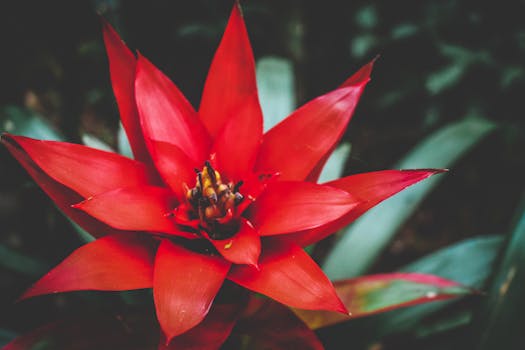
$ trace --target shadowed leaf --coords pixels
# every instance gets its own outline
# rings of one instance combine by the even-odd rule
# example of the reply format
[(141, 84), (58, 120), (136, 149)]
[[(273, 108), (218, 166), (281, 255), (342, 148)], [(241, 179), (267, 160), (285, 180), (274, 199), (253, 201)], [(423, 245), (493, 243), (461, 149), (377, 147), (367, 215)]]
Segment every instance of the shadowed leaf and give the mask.
[(346, 321), (356, 317), (360, 317), (408, 306), (453, 298), (472, 293), (473, 290), (455, 282), (431, 275), (412, 273), (394, 273), (373, 275), (335, 282), (334, 285), (338, 294), (352, 316), (347, 316), (334, 313), (299, 310), (293, 310), (310, 328), (315, 329)]
[[(412, 214), (421, 202), (436, 186), (444, 176), (438, 176), (417, 184), (370, 210), (346, 230), (326, 259), (323, 268), (329, 277), (334, 280), (354, 277), (364, 273), (388, 244), (401, 226)], [(418, 145), (402, 160), (395, 167), (400, 169), (423, 168), (448, 168), (490, 132), (495, 129), (495, 123), (479, 118), (468, 118), (449, 125), (437, 131)]]

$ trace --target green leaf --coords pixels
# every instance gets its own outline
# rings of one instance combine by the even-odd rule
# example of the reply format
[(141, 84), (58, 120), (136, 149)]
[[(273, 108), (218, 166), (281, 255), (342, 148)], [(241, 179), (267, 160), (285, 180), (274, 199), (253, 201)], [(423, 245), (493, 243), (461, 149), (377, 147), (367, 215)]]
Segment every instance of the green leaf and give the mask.
[(2, 329), (0, 329), (0, 347), (2, 347), (4, 346), (11, 341), (16, 337), (16, 334), (15, 333), (8, 330)]
[[(473, 287), (481, 290), (492, 273), (498, 254), (503, 246), (504, 236), (484, 236), (463, 241), (427, 256), (416, 262), (405, 267), (400, 271), (407, 272), (415, 272), (439, 275), (444, 278), (450, 279), (467, 286)], [(415, 327), (425, 317), (451, 303), (451, 301), (443, 301), (435, 303), (417, 306), (397, 311), (387, 315), (379, 322), (384, 332), (404, 331)]]
[(291, 61), (283, 58), (267, 56), (258, 60), (256, 69), (257, 79), (257, 84), (260, 102), (264, 117), (264, 130), (267, 131), (286, 117), (295, 109), (295, 93), (293, 65)]
[(350, 154), (351, 150), (351, 145), (348, 143), (343, 143), (337, 147), (335, 151), (331, 154), (324, 167), (319, 178), (318, 183), (322, 183), (334, 180), (341, 177), (344, 171), (346, 161)]
[(51, 123), (40, 116), (36, 113), (30, 110), (16, 106), (7, 106), (0, 109), (0, 131), (39, 139), (63, 141), (64, 139), (63, 135), (54, 128)]
[(114, 153), (115, 151), (107, 144), (106, 143), (95, 136), (91, 134), (87, 133), (86, 133), (82, 135), (82, 143), (87, 146), (92, 148)]
[(49, 269), (49, 265), (36, 259), (26, 256), (20, 253), (16, 252), (9, 248), (3, 245), (0, 245), (0, 266), (8, 269), (28, 276), (35, 277), (39, 277), (43, 275)]
[(83, 242), (87, 243), (95, 240), (94, 236), (93, 236), (88, 232), (82, 228), (82, 227), (77, 224), (67, 216), (64, 214), (75, 230)]
[(118, 140), (118, 149), (120, 154), (133, 159), (133, 155), (130, 144), (125, 131), (122, 124), (120, 122), (120, 124), (117, 137), (118, 137), (117, 142)]
[[(332, 251), (328, 255), (324, 264), (323, 268), (329, 277), (334, 280), (355, 277), (363, 274), (368, 269), (378, 256), (389, 243), (397, 231), (412, 214), (424, 198), (444, 178), (440, 175), (426, 180), (412, 186), (368, 211), (359, 219), (346, 229)], [(482, 118), (469, 117), (439, 129), (418, 145), (403, 159), (394, 168), (401, 169), (434, 168), (448, 168), (497, 126), (493, 123)]]
[(472, 320), (472, 310), (455, 310), (453, 309), (444, 316), (439, 318), (436, 320), (431, 320), (430, 322), (426, 322), (422, 324), (415, 329), (415, 333), (418, 338), (423, 338), (450, 331), (454, 329), (468, 325)]
[(447, 89), (452, 87), (457, 84), (464, 75), (467, 69), (467, 65), (460, 62), (461, 63), (453, 63), (437, 72), (434, 73), (429, 76), (426, 82), (426, 87), (429, 92), (434, 95), (439, 93)]
[(390, 273), (365, 276), (336, 282), (334, 283), (337, 293), (347, 308), (351, 316), (331, 312), (306, 310), (295, 310), (296, 314), (311, 328), (315, 329), (349, 320), (353, 318), (360, 317), (404, 307), (449, 299), (473, 293), (472, 289), (434, 275), (413, 273)]
[(473, 332), (478, 340), (476, 349), (484, 350), (495, 349), (523, 349), (523, 326), (525, 322), (525, 276), (525, 201), (524, 201), (509, 241), (505, 249), (503, 257), (494, 279), (488, 295), (477, 316)]
[[(414, 272), (437, 275), (447, 279), (453, 280), (461, 284), (481, 290), (492, 273), (497, 258), (505, 241), (503, 236), (490, 235), (469, 239), (440, 250), (417, 261), (403, 268), (400, 272)], [(345, 338), (356, 339), (355, 348), (359, 349), (366, 345), (370, 344), (385, 336), (397, 333), (408, 332), (417, 328), (432, 314), (452, 304), (454, 300), (447, 300), (413, 306), (386, 313), (349, 321), (336, 327), (337, 333), (342, 331), (339, 327), (344, 327)], [(327, 328), (328, 333), (331, 328)]]

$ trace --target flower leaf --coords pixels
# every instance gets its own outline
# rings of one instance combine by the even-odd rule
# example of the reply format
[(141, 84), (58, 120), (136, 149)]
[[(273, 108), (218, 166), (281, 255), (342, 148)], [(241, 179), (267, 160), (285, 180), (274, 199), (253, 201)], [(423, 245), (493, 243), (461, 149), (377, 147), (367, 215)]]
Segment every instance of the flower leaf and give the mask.
[(60, 141), (64, 141), (64, 137), (55, 128), (51, 123), (34, 112), (33, 111), (16, 106), (6, 106), (0, 110), (0, 131), (21, 135), (34, 138)]
[(523, 268), (525, 267), (525, 205), (522, 206), (511, 236), (489, 292), (488, 296), (484, 301), (475, 323), (474, 332), (481, 335), (477, 348), (482, 350), (500, 348), (512, 348), (521, 343), (522, 335), (522, 326), (525, 321), (524, 313), (519, 311), (525, 307), (523, 296), (525, 291), (525, 276)]
[(9, 248), (2, 244), (0, 246), (0, 266), (29, 276), (36, 277), (40, 276), (48, 270), (49, 266), (45, 263), (34, 258), (24, 255)]
[(84, 133), (82, 136), (82, 143), (87, 146), (92, 148), (109, 152), (116, 152), (109, 145), (94, 135), (93, 135), (89, 133)]
[(441, 300), (449, 299), (472, 293), (473, 290), (455, 282), (432, 275), (413, 273), (392, 273), (372, 275), (339, 281), (334, 283), (337, 292), (349, 311), (350, 316), (327, 312), (317, 311), (295, 310), (296, 314), (312, 329), (316, 329), (352, 319), (356, 317), (360, 317), (404, 307)]
[(318, 181), (319, 183), (323, 183), (334, 180), (340, 178), (343, 174), (346, 161), (351, 151), (351, 144), (347, 143), (343, 143), (337, 147), (335, 151), (331, 154), (324, 166)]
[(270, 56), (266, 56), (258, 60), (256, 66), (257, 84), (260, 102), (264, 117), (264, 132), (270, 129), (281, 121), (293, 111), (295, 107), (295, 98), (293, 65), (291, 61), (287, 59)]
[[(492, 273), (495, 262), (503, 245), (504, 237), (494, 235), (478, 237), (466, 240), (450, 246), (424, 257), (400, 270), (403, 273), (416, 271), (421, 273), (438, 275), (465, 285), (481, 290)], [(391, 312), (360, 318), (331, 327), (327, 327), (320, 330), (320, 336), (325, 342), (327, 348), (337, 344), (337, 334), (341, 334), (341, 327), (343, 327), (345, 339), (354, 339), (352, 346), (358, 349), (364, 348), (386, 336), (403, 333), (410, 332), (418, 328), (432, 315), (448, 306), (453, 306), (453, 299), (418, 305), (401, 309)]]
[[(381, 205), (370, 210), (345, 231), (343, 236), (328, 255), (323, 267), (328, 276), (332, 279), (341, 279), (354, 277), (364, 273), (386, 246), (402, 224), (407, 220), (423, 199), (439, 182), (444, 176), (438, 176), (415, 185), (399, 194)], [(394, 167), (403, 169), (432, 167), (443, 168), (449, 167), (491, 131), (495, 129), (495, 124), (487, 120), (479, 118), (468, 118), (444, 127), (428, 137)]]

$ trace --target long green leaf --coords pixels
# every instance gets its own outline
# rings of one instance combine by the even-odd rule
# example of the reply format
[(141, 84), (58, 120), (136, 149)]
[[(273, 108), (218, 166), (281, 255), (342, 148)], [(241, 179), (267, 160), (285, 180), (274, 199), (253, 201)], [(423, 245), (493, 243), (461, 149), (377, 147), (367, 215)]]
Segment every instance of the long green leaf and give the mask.
[(258, 59), (257, 66), (257, 83), (260, 102), (264, 117), (264, 130), (268, 130), (289, 115), (295, 109), (295, 91), (293, 66), (291, 61), (283, 58), (269, 56)]
[(89, 147), (109, 152), (115, 152), (109, 145), (92, 134), (86, 133), (82, 135), (82, 140), (83, 144)]
[[(328, 276), (333, 280), (349, 278), (361, 275), (368, 269), (378, 256), (389, 243), (403, 223), (410, 217), (419, 204), (425, 197), (441, 180), (444, 176), (436, 176), (410, 187), (402, 192), (373, 208), (345, 230), (341, 238), (327, 257), (323, 267)], [(495, 124), (485, 119), (470, 117), (444, 127), (431, 135), (421, 143), (394, 167), (403, 169), (418, 168), (448, 168), (490, 132), (495, 129)]]
[[(401, 272), (413, 272), (433, 274), (446, 278), (477, 289), (482, 290), (493, 271), (496, 260), (504, 242), (504, 237), (489, 235), (466, 240), (452, 246), (445, 248), (403, 268)], [(444, 301), (431, 304), (421, 305), (406, 309), (400, 310), (387, 316), (381, 323), (382, 329), (392, 331), (409, 329), (415, 326), (427, 315), (448, 305), (453, 301)]]
[[(503, 246), (504, 240), (503, 236), (490, 235), (469, 239), (442, 249), (415, 262), (403, 268), (400, 272), (414, 272), (437, 275), (477, 289), (482, 290), (494, 268), (495, 262)], [(343, 331), (340, 327), (344, 327), (345, 338), (355, 339), (356, 341), (352, 348), (360, 349), (388, 335), (410, 331), (416, 329), (427, 317), (452, 304), (454, 300), (448, 300), (414, 306), (364, 318), (355, 319), (335, 327), (335, 333), (330, 333), (331, 327), (323, 331), (328, 339)]]
[(117, 137), (119, 153), (127, 157), (132, 158), (133, 158), (133, 155), (130, 144), (125, 131), (123, 127), (122, 123), (120, 123)]
[(16, 337), (16, 333), (13, 332), (8, 330), (2, 329), (0, 329), (0, 347), (2, 347), (4, 346), (11, 341)]
[(495, 349), (523, 349), (523, 328), (525, 322), (525, 217), (525, 201), (521, 209), (501, 262), (494, 279), (489, 294), (476, 318), (473, 332), (478, 340), (476, 349), (484, 350)]
[(351, 145), (348, 143), (343, 143), (337, 147), (335, 151), (331, 154), (322, 170), (321, 174), (319, 178), (318, 183), (323, 183), (334, 180), (341, 177), (344, 171), (346, 161), (350, 154), (351, 150)]
[(46, 120), (31, 110), (15, 106), (5, 106), (0, 111), (0, 131), (10, 133), (40, 139), (64, 141), (64, 137)]
[(19, 273), (33, 277), (39, 277), (45, 273), (49, 268), (48, 264), (14, 251), (11, 249), (3, 245), (0, 245), (0, 266)]

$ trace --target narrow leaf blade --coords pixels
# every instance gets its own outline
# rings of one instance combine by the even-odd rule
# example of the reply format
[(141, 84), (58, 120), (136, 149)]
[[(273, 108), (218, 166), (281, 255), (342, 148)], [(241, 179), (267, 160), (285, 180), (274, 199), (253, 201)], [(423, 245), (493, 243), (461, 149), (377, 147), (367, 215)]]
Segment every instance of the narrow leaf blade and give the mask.
[[(354, 277), (364, 273), (388, 244), (401, 226), (411, 215), (425, 197), (439, 182), (444, 176), (435, 177), (413, 186), (371, 210), (364, 215), (345, 231), (341, 239), (327, 257), (323, 268), (331, 279), (341, 279)], [(394, 168), (448, 168), (490, 132), (495, 129), (496, 125), (489, 121), (479, 118), (468, 118), (449, 125), (437, 131), (421, 143), (401, 161)]]
[(481, 336), (472, 339), (479, 339), (477, 349), (484, 350), (499, 348), (510, 349), (517, 349), (521, 347), (523, 337), (522, 332), (525, 319), (523, 312), (525, 305), (523, 297), (525, 289), (525, 205), (523, 205), (516, 222), (509, 241), (505, 249), (501, 263), (497, 271), (488, 295), (477, 316), (473, 330), (474, 334)]
[(261, 107), (264, 117), (264, 132), (270, 129), (281, 121), (293, 111), (295, 107), (295, 98), (293, 65), (291, 61), (283, 58), (268, 56), (258, 60), (256, 65), (257, 85)]

